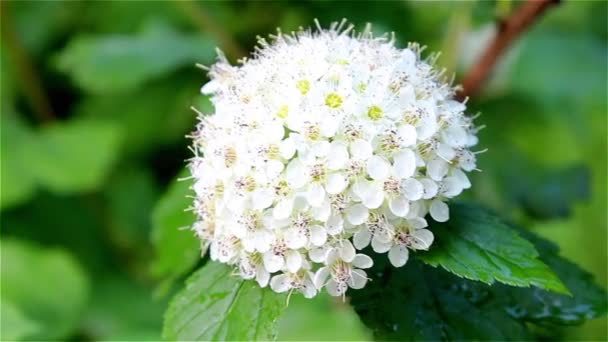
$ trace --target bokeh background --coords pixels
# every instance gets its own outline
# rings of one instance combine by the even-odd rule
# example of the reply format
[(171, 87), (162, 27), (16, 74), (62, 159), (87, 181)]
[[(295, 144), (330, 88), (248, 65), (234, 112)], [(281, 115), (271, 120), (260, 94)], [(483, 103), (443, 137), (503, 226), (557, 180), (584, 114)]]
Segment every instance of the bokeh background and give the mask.
[[(160, 340), (163, 311), (172, 293), (182, 284), (182, 275), (166, 280), (166, 266), (159, 258), (165, 238), (154, 231), (160, 226), (173, 224), (172, 212), (179, 216), (183, 207), (159, 201), (190, 155), (186, 134), (194, 128), (195, 116), (189, 106), (212, 112), (208, 99), (198, 93), (207, 76), (194, 63), (212, 64), (216, 45), (225, 50), (232, 62), (254, 48), (256, 36), (310, 26), (317, 17), (324, 26), (346, 17), (360, 29), (369, 21), (377, 33), (394, 31), (401, 47), (414, 40), (442, 53), (437, 63), (459, 80), (493, 36), (496, 21), (512, 12), (518, 1), (452, 2), (293, 2), (76, 1), (72, 2), (10, 1), (1, 2), (1, 278), (2, 338), (53, 338), (75, 340)], [(553, 8), (509, 50), (480, 94), (470, 99), (471, 114), (482, 113), (476, 122), (487, 127), (480, 133), (481, 146), (489, 151), (479, 156), (480, 172), (475, 174), (468, 196), (489, 205), (506, 217), (559, 244), (563, 254), (594, 274), (599, 284), (607, 285), (607, 1), (565, 1)], [(286, 317), (281, 322), (279, 339), (367, 340), (371, 337), (348, 306), (322, 297), (312, 302), (293, 295)], [(564, 339), (605, 340), (608, 332), (605, 317), (559, 332)]]

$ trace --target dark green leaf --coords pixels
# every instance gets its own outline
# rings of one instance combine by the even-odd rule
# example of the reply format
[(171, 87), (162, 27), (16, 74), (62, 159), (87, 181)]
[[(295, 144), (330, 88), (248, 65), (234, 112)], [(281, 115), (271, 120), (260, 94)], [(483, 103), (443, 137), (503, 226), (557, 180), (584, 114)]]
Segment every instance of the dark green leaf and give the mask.
[[(532, 172), (527, 175), (534, 175), (529, 178), (525, 178), (520, 182), (511, 182), (511, 193), (515, 201), (519, 202), (528, 215), (537, 219), (546, 219), (563, 218), (569, 216), (573, 209), (574, 205), (580, 201), (589, 199), (590, 195), (590, 172), (588, 168), (582, 165), (577, 165), (569, 167), (557, 169), (550, 169), (541, 167), (537, 165)], [(520, 167), (518, 173), (522, 172)]]
[(88, 282), (86, 276), (81, 268), (71, 256), (62, 250), (56, 249), (42, 249), (26, 243), (11, 239), (3, 239), (1, 248), (2, 266), (0, 273), (2, 279), (1, 298), (9, 300), (27, 316), (40, 325), (40, 330), (31, 338), (49, 340), (65, 338), (73, 331), (79, 321), (88, 297)]
[(214, 262), (209, 262), (189, 278), (185, 289), (176, 295), (166, 312), (163, 333), (164, 338), (170, 340), (241, 340), (272, 340), (276, 338), (276, 323), (286, 306), (286, 296), (275, 293), (268, 288), (260, 288), (258, 284), (253, 281), (246, 281), (231, 274), (233, 270), (229, 266)]
[(504, 223), (496, 216), (487, 210), (475, 205), (455, 203), (450, 206), (450, 220), (445, 223), (438, 223), (432, 224), (431, 229), (437, 238), (429, 252), (419, 255), (423, 261), (435, 267), (439, 265), (458, 276), (491, 284), (496, 281), (515, 286), (535, 286), (562, 293), (569, 293), (556, 275), (543, 262), (538, 259), (538, 253), (532, 244), (518, 235), (516, 231)]
[(152, 235), (152, 241), (155, 247), (156, 256), (152, 264), (154, 274), (159, 277), (166, 278), (169, 282), (191, 270), (199, 259), (201, 255), (200, 244), (198, 240), (188, 228), (194, 223), (195, 217), (191, 211), (186, 210), (192, 206), (192, 199), (187, 197), (190, 193), (189, 188), (192, 182), (178, 179), (186, 176), (187, 172), (183, 171), (179, 174), (177, 179), (171, 184), (167, 192), (155, 206), (152, 217), (153, 226)]
[(214, 45), (209, 39), (196, 35), (186, 35), (178, 33), (171, 28), (160, 22), (153, 21), (148, 23), (138, 35), (86, 36), (78, 36), (71, 41), (64, 51), (58, 56), (57, 65), (60, 70), (69, 74), (80, 87), (88, 91), (96, 93), (112, 93), (132, 89), (147, 81), (167, 74), (186, 64), (193, 64), (197, 62), (205, 63), (211, 61), (215, 54)]
[(364, 290), (351, 292), (352, 303), (365, 324), (371, 328), (378, 339), (389, 340), (530, 340), (534, 330), (531, 325), (549, 326), (577, 324), (606, 314), (606, 292), (595, 284), (589, 274), (557, 255), (557, 247), (546, 241), (527, 233), (526, 234), (542, 254), (542, 260), (553, 267), (564, 280), (573, 295), (569, 296), (536, 288), (526, 288), (512, 287), (500, 284), (489, 285), (460, 278), (443, 270), (425, 265), (414, 259), (402, 268), (395, 269), (381, 256), (376, 258), (374, 266), (369, 273), (372, 279)]
[(0, 338), (3, 341), (10, 341), (23, 340), (39, 331), (39, 327), (37, 323), (27, 317), (8, 299), (2, 298), (0, 302), (1, 321)]

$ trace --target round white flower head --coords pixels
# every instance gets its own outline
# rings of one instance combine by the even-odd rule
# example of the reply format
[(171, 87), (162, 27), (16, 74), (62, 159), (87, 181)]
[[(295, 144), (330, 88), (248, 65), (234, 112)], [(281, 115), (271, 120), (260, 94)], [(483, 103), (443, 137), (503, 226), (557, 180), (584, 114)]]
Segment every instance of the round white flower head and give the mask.
[(453, 99), (454, 90), (433, 67), (433, 58), (422, 60), (419, 45), (411, 44), (405, 49), (395, 48), (393, 39), (372, 36), (369, 28), (357, 35), (342, 22), (325, 29), (273, 36), (271, 42), (262, 39), (252, 59), (243, 59), (239, 66), (230, 65), (222, 54), (209, 71), (210, 81), (202, 87), (202, 93), (210, 95), (216, 113), (199, 116), (200, 122), (193, 136), (195, 156), (189, 165), (194, 180), (196, 223), (193, 228), (199, 238), (210, 245), (210, 255), (213, 260), (232, 265), (244, 279), (255, 279), (261, 287), (269, 286), (276, 292), (297, 291), (311, 298), (324, 288), (332, 295), (343, 296), (347, 289), (364, 287), (368, 279), (364, 269), (372, 266), (372, 259), (359, 251), (370, 245), (374, 253), (387, 253), (391, 264), (398, 268), (405, 265), (411, 250), (427, 250), (433, 242), (433, 234), (427, 227), (427, 213), (434, 221), (443, 222), (449, 220), (449, 208), (446, 202), (471, 186), (465, 173), (475, 169), (475, 154), (468, 149), (478, 142), (471, 118), (464, 115), (465, 105)]

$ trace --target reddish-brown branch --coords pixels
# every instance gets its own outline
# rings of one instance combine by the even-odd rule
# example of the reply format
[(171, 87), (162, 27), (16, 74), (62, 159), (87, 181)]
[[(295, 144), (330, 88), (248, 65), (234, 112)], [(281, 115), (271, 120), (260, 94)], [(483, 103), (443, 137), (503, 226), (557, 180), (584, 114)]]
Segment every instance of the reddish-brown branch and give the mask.
[(477, 62), (465, 76), (462, 82), (462, 88), (457, 94), (457, 98), (462, 100), (477, 92), (492, 70), (499, 59), (505, 52), (511, 43), (515, 40), (549, 8), (553, 5), (559, 3), (559, 0), (529, 0), (523, 4), (510, 16), (500, 22), (497, 34), (491, 43)]

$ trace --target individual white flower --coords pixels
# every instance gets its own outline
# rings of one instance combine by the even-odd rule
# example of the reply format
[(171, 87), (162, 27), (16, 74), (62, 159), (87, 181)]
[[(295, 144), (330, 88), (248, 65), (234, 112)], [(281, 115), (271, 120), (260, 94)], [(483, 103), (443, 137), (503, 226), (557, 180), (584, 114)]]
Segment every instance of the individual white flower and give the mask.
[(293, 290), (296, 290), (303, 294), (307, 298), (313, 298), (317, 293), (317, 289), (313, 282), (313, 274), (309, 271), (303, 269), (294, 273), (285, 273), (274, 276), (270, 282), (270, 288), (276, 292), (281, 293)]
[(393, 266), (398, 267), (405, 265), (409, 257), (409, 249), (416, 250), (427, 250), (434, 240), (434, 236), (430, 230), (424, 229), (428, 224), (423, 218), (416, 218), (414, 219), (409, 219), (396, 226), (391, 246), (388, 255), (390, 261)]
[(359, 289), (364, 287), (368, 280), (366, 272), (362, 270), (372, 267), (373, 263), (372, 259), (368, 256), (364, 254), (344, 253), (342, 248), (337, 248), (331, 250), (328, 254), (326, 262), (327, 266), (322, 267), (317, 270), (314, 279), (315, 286), (319, 289), (325, 287), (330, 295), (335, 296), (343, 296), (348, 288)]
[(195, 197), (191, 208), (198, 218), (192, 229), (205, 248), (208, 244), (212, 260), (232, 265), (243, 279), (253, 279), (277, 292), (300, 292), (306, 297), (313, 297), (323, 287), (332, 295), (343, 296), (348, 288), (362, 288), (368, 280), (365, 270), (373, 265), (370, 257), (356, 252), (370, 245), (375, 253), (387, 253), (393, 266), (404, 266), (410, 250), (427, 250), (434, 241), (424, 217), (440, 222), (449, 220), (449, 201), (472, 186), (466, 173), (476, 169), (476, 153), (470, 150), (478, 141), (472, 118), (465, 116), (466, 104), (453, 100), (454, 90), (428, 60), (421, 59), (419, 46), (413, 43), (402, 49), (395, 47), (393, 39), (373, 37), (370, 29), (356, 35), (343, 21), (327, 30), (303, 30), (291, 35), (278, 34), (270, 41), (262, 39), (254, 56), (233, 67), (221, 53), (217, 62), (209, 68), (209, 82), (200, 90), (209, 96), (216, 110), (212, 115), (199, 114), (200, 121), (192, 135), (194, 155), (189, 164)]

